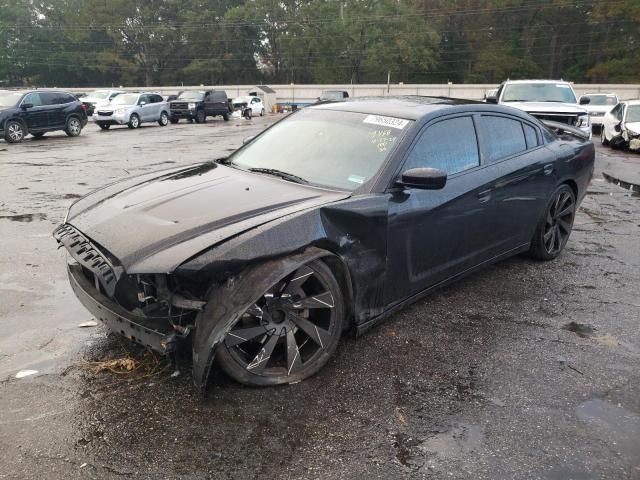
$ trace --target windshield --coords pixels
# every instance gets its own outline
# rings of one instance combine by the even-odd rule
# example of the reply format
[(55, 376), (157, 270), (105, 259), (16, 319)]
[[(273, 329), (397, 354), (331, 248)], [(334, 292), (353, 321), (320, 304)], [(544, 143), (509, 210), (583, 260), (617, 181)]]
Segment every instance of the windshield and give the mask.
[(138, 95), (139, 94), (121, 94), (116, 97), (112, 100), (111, 105), (133, 105), (137, 103)]
[(551, 102), (576, 103), (576, 98), (569, 84), (563, 83), (513, 83), (511, 84), (506, 84), (502, 96), (502, 102)]
[(19, 92), (0, 92), (0, 108), (3, 108), (15, 106), (23, 95), (23, 93)]
[(320, 100), (327, 101), (339, 101), (344, 100), (344, 96), (342, 91), (323, 91), (320, 96)]
[(631, 123), (636, 122), (640, 122), (640, 105), (632, 105), (628, 107), (626, 117), (626, 122)]
[(230, 157), (231, 164), (246, 170), (254, 168), (273, 169), (299, 177), (306, 182), (317, 185), (348, 190), (354, 190), (373, 177), (413, 121), (388, 117), (355, 113), (307, 108), (280, 122), (238, 151)]
[(99, 99), (107, 99), (110, 92), (106, 91), (94, 91), (89, 93), (86, 96), (90, 98)]
[(589, 98), (590, 100), (589, 106), (612, 106), (617, 104), (618, 102), (616, 97), (611, 95), (585, 95), (585, 98)]
[(189, 100), (195, 100), (200, 101), (202, 100), (204, 96), (204, 92), (200, 91), (188, 91), (181, 93), (178, 97), (178, 99)]

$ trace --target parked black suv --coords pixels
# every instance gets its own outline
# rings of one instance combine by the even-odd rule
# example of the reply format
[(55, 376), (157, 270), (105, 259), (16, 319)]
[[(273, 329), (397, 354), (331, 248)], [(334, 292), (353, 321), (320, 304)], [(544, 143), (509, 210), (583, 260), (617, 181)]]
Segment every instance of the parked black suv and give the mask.
[(176, 100), (170, 101), (170, 119), (171, 123), (178, 123), (179, 119), (184, 118), (201, 123), (205, 122), (207, 116), (212, 116), (221, 115), (226, 122), (232, 110), (230, 103), (225, 92), (220, 90), (208, 90), (206, 91), (186, 91), (181, 93)]
[(82, 103), (71, 93), (60, 91), (35, 90), (29, 91), (6, 91), (0, 91), (0, 134), (8, 143), (20, 143), (28, 133), (38, 138), (51, 131), (62, 130), (69, 136), (74, 137), (80, 135), (82, 129), (87, 123), (87, 115)]

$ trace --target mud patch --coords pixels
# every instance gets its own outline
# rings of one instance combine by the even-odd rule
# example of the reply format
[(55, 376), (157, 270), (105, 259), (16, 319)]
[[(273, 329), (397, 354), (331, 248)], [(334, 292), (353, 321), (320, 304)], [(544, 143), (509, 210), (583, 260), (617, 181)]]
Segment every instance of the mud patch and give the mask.
[(44, 213), (31, 213), (27, 214), (5, 215), (0, 215), (0, 219), (5, 219), (10, 221), (28, 223), (33, 221), (37, 221), (46, 220), (48, 216)]
[(575, 333), (582, 338), (587, 338), (591, 336), (596, 332), (596, 328), (592, 326), (587, 324), (583, 324), (572, 321), (563, 326), (562, 329)]

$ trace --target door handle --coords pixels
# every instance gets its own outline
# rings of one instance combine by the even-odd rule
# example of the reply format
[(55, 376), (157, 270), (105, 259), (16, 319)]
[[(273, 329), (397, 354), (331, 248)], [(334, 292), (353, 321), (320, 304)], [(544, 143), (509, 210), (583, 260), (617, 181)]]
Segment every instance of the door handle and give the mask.
[(554, 167), (552, 164), (551, 164), (544, 165), (543, 170), (543, 171), (545, 175), (549, 175), (553, 173), (554, 169)]
[(477, 196), (480, 203), (486, 203), (491, 197), (491, 189), (480, 192)]

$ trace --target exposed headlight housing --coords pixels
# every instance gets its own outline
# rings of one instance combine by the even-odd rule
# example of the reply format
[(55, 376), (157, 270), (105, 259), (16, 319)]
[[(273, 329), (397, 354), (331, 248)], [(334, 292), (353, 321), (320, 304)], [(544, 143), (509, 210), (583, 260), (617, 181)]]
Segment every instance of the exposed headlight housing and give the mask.
[(589, 114), (582, 114), (578, 116), (576, 124), (576, 127), (580, 127), (585, 128), (590, 126), (590, 118)]
[(194, 103), (188, 103), (188, 108), (190, 109), (194, 109), (196, 108), (196, 104)]

